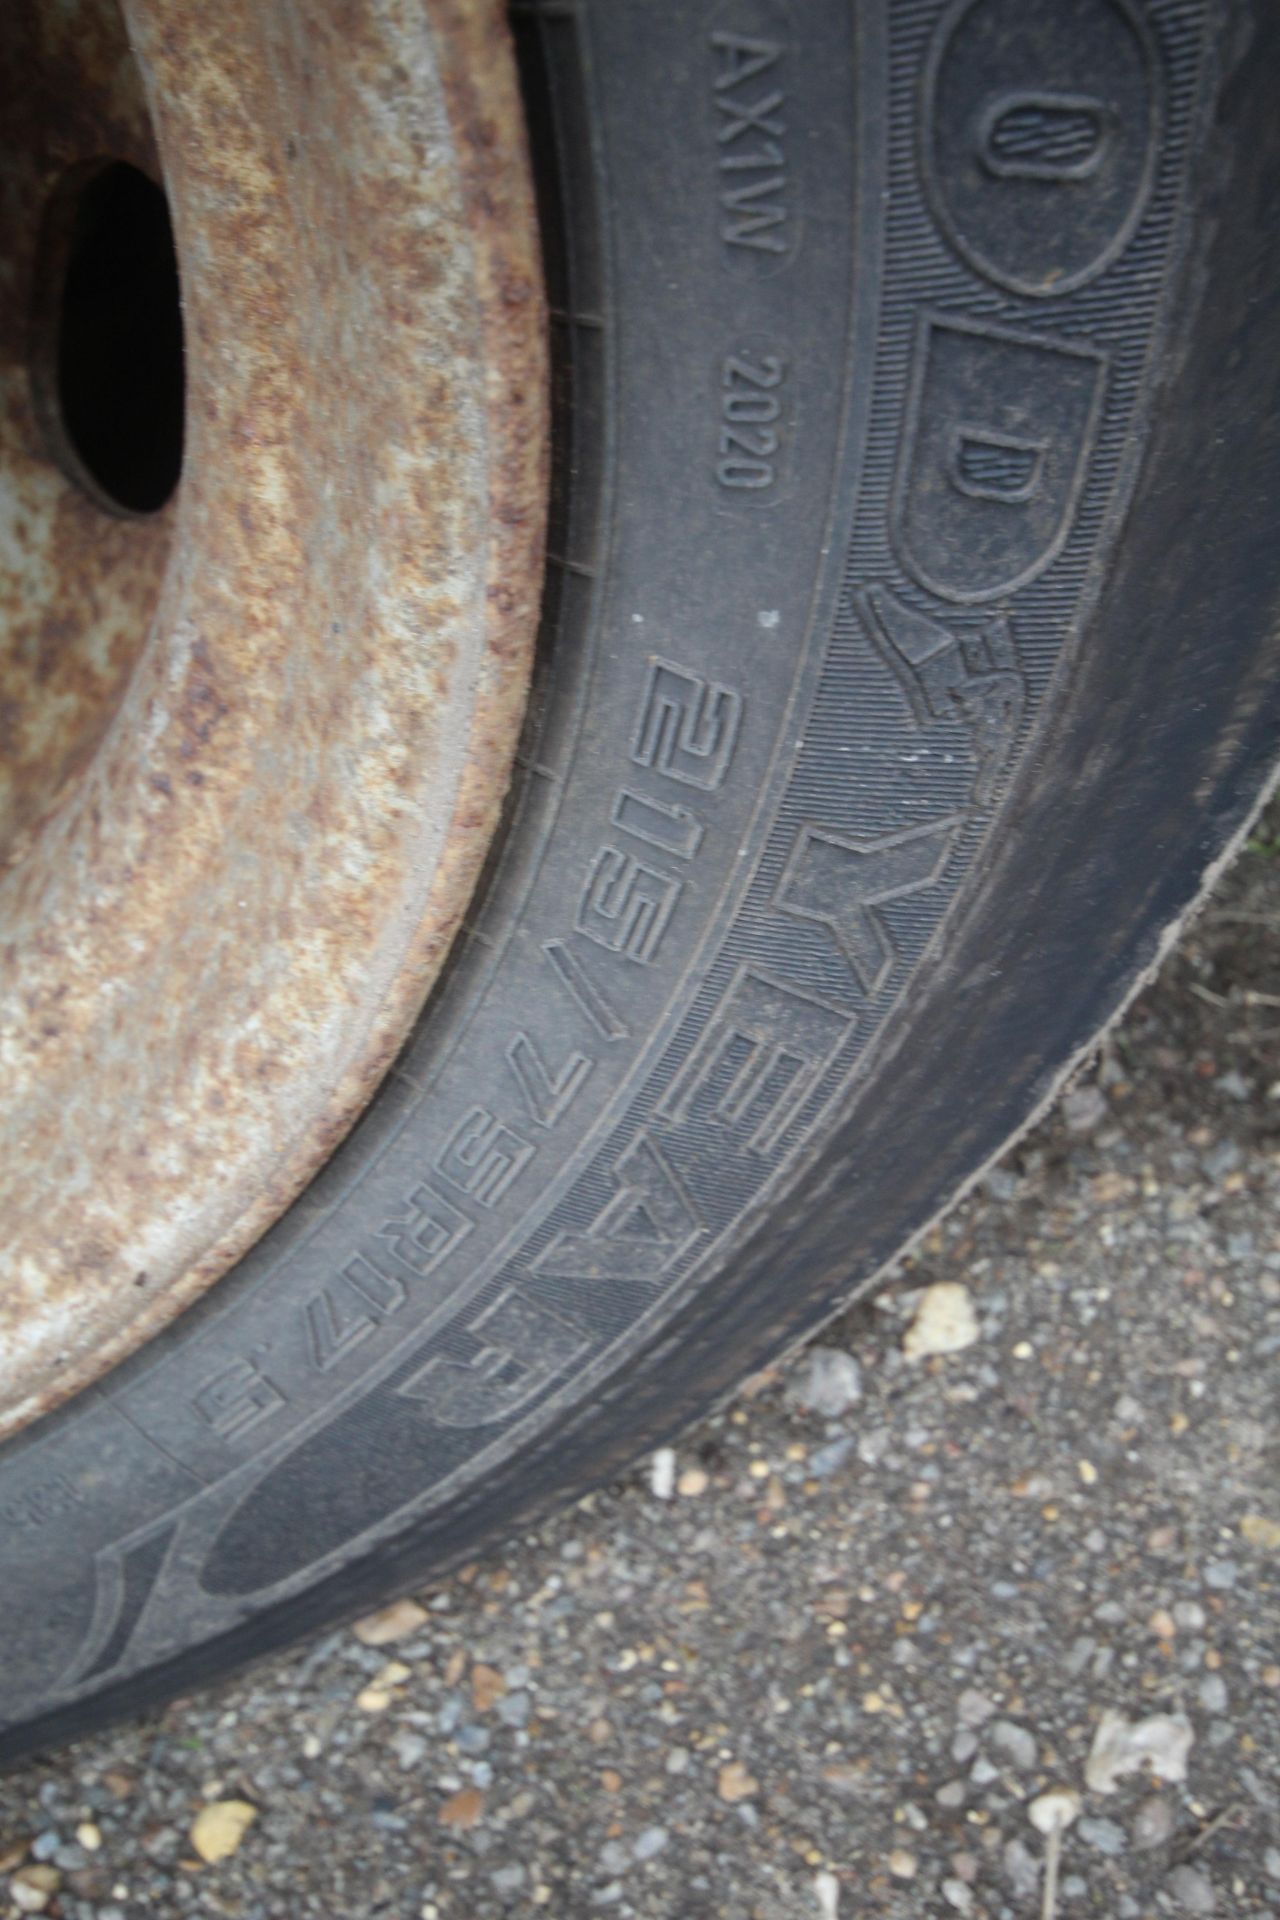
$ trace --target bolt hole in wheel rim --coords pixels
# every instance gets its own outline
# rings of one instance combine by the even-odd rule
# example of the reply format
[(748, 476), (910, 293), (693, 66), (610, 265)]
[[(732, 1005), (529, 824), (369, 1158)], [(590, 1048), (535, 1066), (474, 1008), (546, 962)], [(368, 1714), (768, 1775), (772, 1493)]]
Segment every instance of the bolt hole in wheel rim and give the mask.
[(547, 450), (543, 314), (531, 191), (506, 28), (493, 0), (221, 0), (215, 9), (158, 0), (19, 0), (0, 14), (0, 1223), (0, 1433), (28, 1422), (135, 1349), (221, 1275), (301, 1190), (366, 1103), (412, 1024), (458, 928), (498, 816), (525, 698), (540, 579)]
[(91, 161), (72, 168), (51, 194), (36, 257), (31, 359), (32, 401), (52, 455), (67, 476), (108, 512), (155, 513), (169, 502), (180, 480), (185, 394), (180, 285), (170, 214), (163, 187), (127, 162)]

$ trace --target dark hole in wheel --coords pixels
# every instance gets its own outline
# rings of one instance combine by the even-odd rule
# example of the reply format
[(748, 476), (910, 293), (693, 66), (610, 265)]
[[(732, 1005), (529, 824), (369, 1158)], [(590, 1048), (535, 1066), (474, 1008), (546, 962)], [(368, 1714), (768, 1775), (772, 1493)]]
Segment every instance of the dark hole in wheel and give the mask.
[(183, 456), (184, 366), (179, 272), (168, 205), (163, 190), (137, 168), (120, 161), (79, 170), (60, 187), (50, 215), (35, 369), (43, 414), (61, 467), (106, 509), (146, 515), (164, 507), (178, 483)]

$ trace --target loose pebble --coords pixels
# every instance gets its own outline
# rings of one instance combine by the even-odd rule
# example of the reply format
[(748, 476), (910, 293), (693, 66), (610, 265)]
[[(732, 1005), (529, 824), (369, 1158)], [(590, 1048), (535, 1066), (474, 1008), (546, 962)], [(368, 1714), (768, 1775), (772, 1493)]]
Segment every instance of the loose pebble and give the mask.
[(676, 1485), (677, 1455), (672, 1447), (664, 1447), (657, 1450), (650, 1458), (650, 1485), (653, 1495), (660, 1500), (670, 1500), (674, 1496)]
[(721, 1799), (731, 1804), (750, 1798), (759, 1791), (759, 1784), (742, 1761), (734, 1760), (720, 1768), (718, 1778), (718, 1791)]
[(1158, 1796), (1151, 1796), (1140, 1804), (1134, 1815), (1132, 1829), (1133, 1845), (1140, 1851), (1152, 1850), (1166, 1844), (1176, 1829), (1175, 1815), (1169, 1803)]
[(1218, 1910), (1213, 1885), (1202, 1872), (1188, 1865), (1181, 1865), (1170, 1874), (1167, 1884), (1170, 1893), (1181, 1910), (1188, 1914), (1200, 1916), (1212, 1915)]
[(813, 1891), (815, 1904), (819, 1920), (838, 1920), (840, 1887), (837, 1877), (829, 1871), (824, 1870), (815, 1875), (813, 1882)]
[(202, 1808), (191, 1825), (189, 1836), (192, 1847), (202, 1862), (213, 1864), (236, 1853), (250, 1827), (258, 1817), (258, 1809), (246, 1801), (234, 1799), (212, 1801)]
[(408, 1771), (414, 1769), (423, 1761), (429, 1751), (428, 1742), (420, 1735), (414, 1734), (406, 1730), (397, 1732), (392, 1741), (392, 1745), (399, 1768)]
[(999, 1755), (1019, 1771), (1028, 1772), (1035, 1771), (1038, 1755), (1037, 1742), (1028, 1730), (1009, 1720), (999, 1720), (992, 1723), (986, 1738)]
[(8, 1894), (13, 1907), (20, 1913), (43, 1913), (49, 1906), (58, 1885), (57, 1875), (50, 1884), (38, 1877), (49, 1872), (46, 1868), (34, 1867), (23, 1869), (10, 1880)]
[(1078, 1831), (1082, 1839), (1097, 1851), (1109, 1856), (1118, 1856), (1126, 1850), (1127, 1838), (1125, 1830), (1112, 1820), (1096, 1817), (1084, 1817), (1079, 1820)]
[(1065, 1124), (1071, 1132), (1084, 1135), (1095, 1131), (1107, 1117), (1108, 1111), (1106, 1096), (1099, 1087), (1090, 1082), (1070, 1087), (1062, 1096), (1061, 1109)]
[(1014, 1893), (1020, 1897), (1029, 1898), (1037, 1892), (1040, 1883), (1041, 1865), (1022, 1840), (1016, 1838), (1007, 1842), (1003, 1850), (1002, 1857), (1005, 1877)]
[(974, 1344), (979, 1339), (979, 1328), (970, 1292), (963, 1283), (936, 1282), (927, 1288), (918, 1306), (913, 1320), (903, 1336), (902, 1346), (905, 1357), (911, 1361), (959, 1352)]
[(809, 1471), (817, 1478), (826, 1478), (836, 1473), (854, 1457), (858, 1443), (853, 1435), (845, 1435), (815, 1450), (808, 1460)]
[(438, 1817), (441, 1826), (459, 1831), (467, 1831), (476, 1826), (484, 1812), (485, 1800), (483, 1792), (475, 1786), (460, 1789), (447, 1798), (439, 1808)]
[(960, 1694), (957, 1704), (957, 1715), (962, 1725), (971, 1729), (980, 1727), (998, 1712), (997, 1703), (986, 1694), (975, 1688), (967, 1688)]
[(472, 1704), (477, 1713), (485, 1714), (499, 1702), (507, 1691), (507, 1682), (502, 1672), (488, 1663), (478, 1662), (473, 1666), (470, 1678)]
[(1157, 1714), (1135, 1722), (1113, 1709), (1104, 1711), (1096, 1730), (1085, 1769), (1085, 1780), (1090, 1790), (1103, 1795), (1114, 1791), (1119, 1779), (1147, 1767), (1160, 1778), (1172, 1784), (1186, 1779), (1187, 1760), (1194, 1736), (1190, 1722), (1181, 1714)]
[(798, 1409), (829, 1419), (839, 1418), (862, 1398), (862, 1379), (861, 1370), (855, 1357), (840, 1349), (818, 1345), (807, 1352), (798, 1365), (788, 1386), (787, 1397)]
[(63, 1874), (59, 1869), (45, 1862), (22, 1867), (14, 1874), (10, 1884), (10, 1896), (22, 1911), (42, 1911), (62, 1888)]
[(356, 1639), (366, 1646), (377, 1648), (410, 1637), (424, 1628), (430, 1620), (426, 1610), (414, 1600), (405, 1598), (366, 1616), (356, 1622), (352, 1629)]

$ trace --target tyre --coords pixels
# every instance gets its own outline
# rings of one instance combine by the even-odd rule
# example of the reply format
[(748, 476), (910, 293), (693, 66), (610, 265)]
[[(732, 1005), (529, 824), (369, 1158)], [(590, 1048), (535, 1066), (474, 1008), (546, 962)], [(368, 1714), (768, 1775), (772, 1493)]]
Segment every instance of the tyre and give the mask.
[[(228, 1272), (0, 1449), (0, 1753), (10, 1757), (177, 1691), (476, 1553), (662, 1440), (875, 1279), (1040, 1108), (1151, 967), (1258, 807), (1280, 748), (1280, 249), (1280, 16), (1259, 0), (519, 0), (510, 13), (541, 220), (551, 356), (553, 454), (540, 634), (511, 784), (465, 919), (422, 1012), (350, 1133)], [(325, 1150), (367, 1095), (371, 1071), (328, 1122)]]

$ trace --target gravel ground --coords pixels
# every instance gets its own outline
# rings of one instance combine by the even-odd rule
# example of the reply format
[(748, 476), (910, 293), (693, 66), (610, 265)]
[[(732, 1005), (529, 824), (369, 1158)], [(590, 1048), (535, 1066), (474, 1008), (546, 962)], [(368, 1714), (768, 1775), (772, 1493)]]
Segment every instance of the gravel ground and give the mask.
[[(734, 1406), (632, 1476), (364, 1632), (342, 1631), (219, 1689), (30, 1765), (0, 1782), (0, 1912), (41, 1911), (75, 1920), (216, 1913), (248, 1920), (469, 1920), (539, 1911), (695, 1920), (1041, 1915), (1045, 1850), (1060, 1847), (1059, 1916), (1280, 1915), (1280, 1462), (1274, 1399), (1280, 1338), (1280, 1001), (1274, 956), (1280, 899), (1279, 812), (1067, 1101), (904, 1266), (894, 1292), (842, 1319), (793, 1367), (752, 1381)], [(1053, 1788), (1080, 1795), (1078, 1818), (1050, 1842), (1055, 1807)]]

